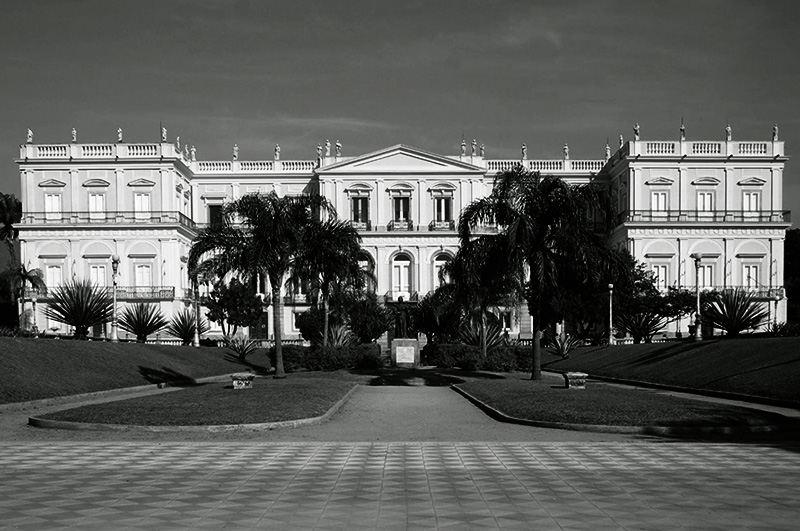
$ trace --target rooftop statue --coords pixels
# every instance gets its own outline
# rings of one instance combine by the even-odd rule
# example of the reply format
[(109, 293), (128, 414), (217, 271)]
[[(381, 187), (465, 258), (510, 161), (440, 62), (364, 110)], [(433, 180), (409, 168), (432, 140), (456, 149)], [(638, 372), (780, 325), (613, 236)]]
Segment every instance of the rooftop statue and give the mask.
[(462, 137), (461, 147), (460, 145), (461, 151), (461, 156), (465, 156), (466, 154), (466, 144), (463, 138)]
[(281, 149), (279, 145), (279, 144), (276, 143), (274, 151), (274, 160), (280, 160), (280, 155)]
[(523, 143), (521, 147), (521, 154), (522, 160), (527, 160), (527, 147), (526, 143)]
[(605, 160), (608, 161), (611, 157), (611, 149), (607, 141), (606, 145), (605, 146)]
[(193, 144), (190, 150), (191, 156), (191, 161), (196, 161), (196, 149), (194, 145)]
[(76, 128), (73, 127), (71, 131), (71, 139), (72, 143), (77, 143), (77, 132)]
[(727, 124), (726, 128), (725, 129), (726, 137), (726, 141), (731, 141), (732, 139), (732, 130), (730, 124)]
[(337, 157), (341, 156), (342, 146), (342, 145), (338, 139), (337, 138), (335, 145), (335, 156)]
[(167, 142), (167, 130), (166, 128), (162, 126), (161, 129), (161, 142)]
[(620, 135), (619, 138), (619, 148), (622, 148), (624, 145), (624, 139), (623, 135)]
[(316, 150), (318, 159), (319, 158), (321, 158), (322, 154), (322, 148), (321, 144), (318, 144)]
[(117, 142), (119, 143), (123, 142), (123, 131), (121, 127), (117, 129)]
[(773, 132), (772, 137), (773, 141), (778, 141), (779, 137), (779, 131), (778, 124), (774, 124), (773, 128)]
[(180, 136), (177, 136), (176, 139), (176, 147), (179, 152), (181, 149), (181, 147)]
[(233, 156), (232, 160), (236, 161), (237, 159), (238, 161), (239, 151), (238, 144), (234, 144), (233, 149)]
[(477, 143), (475, 139), (473, 139), (471, 145), (471, 154), (473, 157), (476, 156), (477, 152)]
[(486, 145), (482, 144), (480, 146), (480, 157), (485, 157), (485, 146)]
[(634, 140), (637, 140), (637, 142), (640, 138), (640, 127), (638, 123), (638, 122), (634, 125), (633, 129), (634, 133)]
[(34, 134), (33, 131), (29, 128), (27, 131), (27, 137), (26, 142), (29, 144), (33, 143), (34, 138)]
[(563, 149), (564, 160), (569, 159), (569, 148), (567, 143), (565, 143)]
[(329, 140), (327, 139), (326, 138), (325, 145), (325, 156), (328, 157), (330, 156), (331, 152), (331, 144)]
[(686, 129), (682, 119), (680, 129), (680, 139), (681, 141), (685, 141), (686, 139)]

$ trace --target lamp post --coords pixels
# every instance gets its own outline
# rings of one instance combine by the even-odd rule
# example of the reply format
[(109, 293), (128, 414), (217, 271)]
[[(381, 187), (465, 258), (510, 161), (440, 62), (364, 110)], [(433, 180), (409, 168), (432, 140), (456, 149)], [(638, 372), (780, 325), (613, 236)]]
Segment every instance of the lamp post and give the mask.
[(777, 325), (777, 320), (778, 306), (780, 299), (781, 301), (781, 296), (779, 295), (774, 295), (773, 298), (774, 303), (773, 324), (773, 331), (776, 329)]
[(702, 259), (702, 253), (694, 253), (689, 256), (694, 259), (696, 275), (696, 311), (694, 340), (702, 340), (701, 325), (701, 320), (700, 289), (700, 263)]
[(200, 347), (199, 332), (200, 327), (199, 304), (199, 284), (198, 279), (196, 276), (194, 280), (195, 294), (195, 329), (193, 341), (193, 347)]
[(615, 343), (614, 331), (613, 322), (613, 290), (614, 286), (612, 282), (608, 284), (609, 294), (609, 328), (608, 345), (614, 345)]
[(112, 324), (111, 337), (110, 341), (115, 343), (119, 341), (118, 334), (117, 311), (117, 277), (120, 260), (119, 255), (115, 254), (111, 257), (112, 265)]

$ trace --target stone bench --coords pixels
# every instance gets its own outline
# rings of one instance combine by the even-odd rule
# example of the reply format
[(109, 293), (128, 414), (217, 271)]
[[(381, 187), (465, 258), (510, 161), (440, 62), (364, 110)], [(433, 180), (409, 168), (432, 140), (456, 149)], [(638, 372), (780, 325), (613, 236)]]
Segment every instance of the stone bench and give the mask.
[(256, 376), (252, 373), (236, 373), (231, 375), (233, 389), (247, 389), (252, 388), (253, 381)]
[(565, 384), (566, 388), (585, 389), (585, 384), (588, 377), (588, 373), (576, 372), (568, 372), (563, 374), (565, 380)]

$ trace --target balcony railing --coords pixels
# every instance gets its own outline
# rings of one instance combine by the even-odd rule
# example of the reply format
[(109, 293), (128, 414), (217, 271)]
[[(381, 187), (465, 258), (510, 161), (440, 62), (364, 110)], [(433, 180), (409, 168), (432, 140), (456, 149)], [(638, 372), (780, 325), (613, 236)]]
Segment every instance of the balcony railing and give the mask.
[(428, 226), (429, 231), (455, 231), (455, 223), (452, 219), (447, 221), (432, 221)]
[(401, 296), (404, 300), (404, 302), (419, 302), (419, 292), (401, 291), (396, 291), (390, 290), (385, 293), (384, 298), (384, 302), (397, 302)]
[[(175, 286), (151, 286), (147, 287), (139, 286), (117, 286), (116, 291), (118, 301), (162, 300), (173, 300), (175, 297)], [(53, 292), (59, 288), (47, 288), (43, 290), (34, 290), (26, 287), (25, 294), (25, 298), (29, 300), (35, 298), (41, 301), (47, 301), (52, 299)], [(112, 287), (102, 287), (109, 297), (113, 295)]]
[(352, 227), (360, 231), (372, 231), (372, 225), (371, 221), (355, 221), (351, 220), (350, 223)]
[[(738, 285), (726, 285), (724, 286), (717, 285), (713, 286), (701, 286), (699, 291), (704, 292), (716, 291), (721, 293), (729, 291), (740, 290), (746, 291), (751, 294), (756, 299), (767, 301), (781, 300), (785, 298), (785, 288), (781, 287), (773, 287), (757, 285), (758, 286)], [(684, 286), (682, 289), (695, 293), (695, 286)], [(665, 291), (663, 288), (659, 291)]]
[(628, 222), (656, 222), (661, 223), (670, 222), (743, 222), (762, 223), (766, 222), (787, 223), (791, 221), (790, 211), (759, 211), (755, 212), (745, 211), (699, 211), (675, 210), (665, 211), (643, 210), (621, 212), (616, 219), (618, 225)]
[(412, 221), (411, 221), (391, 220), (387, 226), (387, 231), (414, 231), (414, 226)]
[(87, 212), (67, 211), (65, 212), (28, 212), (24, 213), (21, 220), (22, 224), (31, 225), (36, 224), (53, 225), (102, 224), (178, 224), (187, 228), (196, 229), (196, 224), (189, 217), (178, 211), (154, 211), (144, 212), (122, 211)]

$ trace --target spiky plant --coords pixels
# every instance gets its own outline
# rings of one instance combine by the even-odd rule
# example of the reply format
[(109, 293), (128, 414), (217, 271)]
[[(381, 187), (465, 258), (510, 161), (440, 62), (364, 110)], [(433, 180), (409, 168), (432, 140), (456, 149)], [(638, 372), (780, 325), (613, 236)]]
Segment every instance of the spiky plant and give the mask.
[(235, 353), (239, 359), (244, 360), (251, 354), (255, 352), (259, 347), (258, 341), (238, 336), (233, 337), (229, 336), (224, 336), (224, 345)]
[[(461, 324), (458, 330), (458, 337), (461, 342), (467, 345), (481, 347), (481, 322), (477, 320), (464, 319)], [(487, 352), (496, 348), (502, 345), (504, 336), (503, 329), (500, 323), (495, 319), (487, 321), (486, 328), (486, 344)]]
[(327, 346), (336, 347), (341, 347), (351, 345), (358, 343), (358, 339), (350, 330), (348, 326), (344, 325), (335, 325), (329, 327)]
[(168, 323), (160, 309), (156, 304), (150, 304), (139, 302), (125, 308), (121, 313), (119, 319), (119, 327), (128, 332), (136, 336), (137, 342), (144, 343), (149, 335), (154, 334), (166, 327)]
[(547, 347), (552, 354), (559, 356), (563, 359), (569, 358), (569, 353), (583, 343), (579, 338), (567, 334), (563, 336), (557, 335), (549, 341)]
[[(195, 322), (195, 311), (190, 308), (187, 308), (175, 314), (166, 327), (166, 331), (171, 335), (182, 340), (182, 345), (185, 346), (191, 345), (194, 339), (196, 325)], [(205, 319), (201, 318), (198, 334), (200, 337), (207, 332), (210, 328)]]
[(616, 325), (621, 331), (626, 332), (632, 336), (634, 343), (639, 344), (643, 340), (647, 343), (651, 342), (653, 336), (661, 330), (669, 323), (668, 319), (653, 311), (643, 310), (632, 312), (621, 310), (616, 317)]
[(716, 328), (723, 329), (728, 337), (736, 337), (746, 330), (754, 330), (768, 321), (769, 317), (769, 310), (757, 302), (753, 293), (743, 289), (729, 289), (721, 292), (708, 306), (701, 315), (704, 322)]
[(52, 320), (74, 327), (74, 338), (79, 339), (87, 339), (90, 328), (95, 325), (108, 322), (112, 319), (113, 311), (113, 304), (111, 296), (105, 289), (94, 285), (87, 279), (74, 279), (52, 290), (52, 299), (43, 311), (44, 315)]

